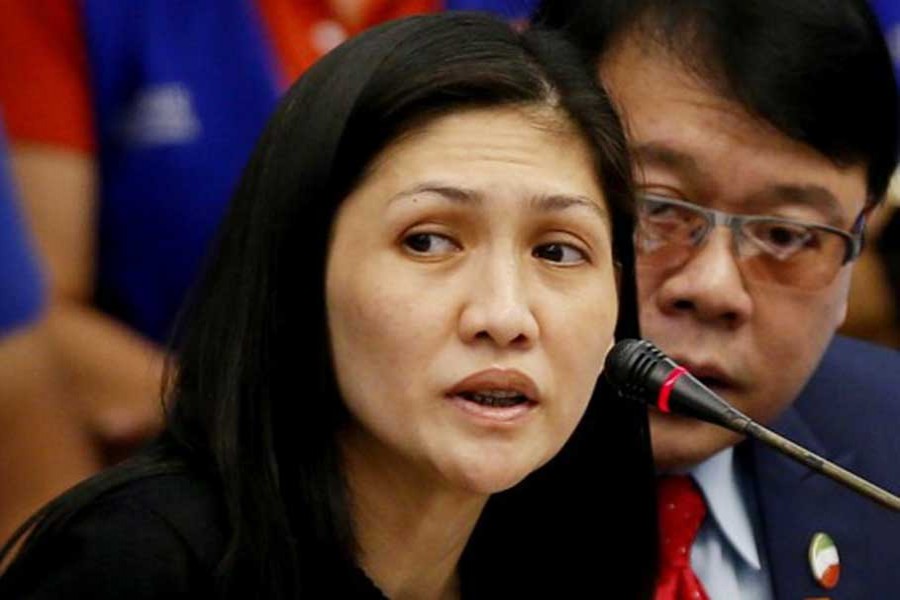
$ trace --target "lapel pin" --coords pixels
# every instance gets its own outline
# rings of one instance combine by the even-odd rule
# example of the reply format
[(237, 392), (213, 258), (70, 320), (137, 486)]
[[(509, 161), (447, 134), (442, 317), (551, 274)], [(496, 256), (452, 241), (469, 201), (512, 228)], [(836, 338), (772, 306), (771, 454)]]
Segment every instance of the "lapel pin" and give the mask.
[(814, 535), (811, 540), (808, 553), (810, 566), (813, 576), (820, 586), (826, 589), (832, 589), (837, 585), (840, 574), (840, 560), (837, 548), (830, 536), (825, 533), (819, 532)]

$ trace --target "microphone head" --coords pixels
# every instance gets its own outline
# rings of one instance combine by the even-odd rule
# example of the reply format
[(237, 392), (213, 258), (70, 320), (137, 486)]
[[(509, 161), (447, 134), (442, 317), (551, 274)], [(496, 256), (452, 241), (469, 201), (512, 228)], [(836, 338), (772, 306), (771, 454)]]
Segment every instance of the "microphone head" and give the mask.
[(665, 413), (681, 414), (726, 427), (735, 431), (743, 432), (752, 420), (730, 405), (651, 343), (645, 340), (627, 339), (619, 342), (611, 349), (605, 361), (604, 376), (618, 390), (619, 394), (628, 399), (650, 405)]
[(615, 344), (606, 357), (604, 369), (604, 377), (626, 398), (644, 403), (654, 404), (659, 389), (650, 389), (651, 379), (650, 375), (654, 368), (664, 362), (673, 369), (678, 366), (650, 341), (634, 339), (624, 339)]

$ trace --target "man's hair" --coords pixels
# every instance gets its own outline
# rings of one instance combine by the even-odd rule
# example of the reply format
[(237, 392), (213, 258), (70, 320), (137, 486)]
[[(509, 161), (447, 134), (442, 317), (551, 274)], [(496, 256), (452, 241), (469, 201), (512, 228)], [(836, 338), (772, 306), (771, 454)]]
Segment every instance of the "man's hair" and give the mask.
[(870, 202), (883, 199), (898, 158), (898, 98), (890, 54), (876, 18), (865, 0), (543, 0), (535, 13), (534, 22), (567, 32), (594, 63), (603, 60), (606, 53), (625, 37), (637, 33), (643, 42), (657, 44), (726, 98), (733, 100), (789, 137), (810, 146), (839, 165), (865, 164)]

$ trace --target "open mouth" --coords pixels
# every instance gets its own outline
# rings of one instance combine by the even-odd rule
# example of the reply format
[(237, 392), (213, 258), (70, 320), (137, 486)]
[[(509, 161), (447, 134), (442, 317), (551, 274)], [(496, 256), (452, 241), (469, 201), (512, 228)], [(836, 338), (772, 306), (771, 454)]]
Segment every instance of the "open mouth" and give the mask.
[(462, 392), (457, 395), (470, 402), (483, 406), (502, 408), (515, 406), (529, 402), (529, 399), (524, 395), (514, 391), (502, 390), (491, 390), (493, 391), (473, 392)]
[(446, 397), (478, 423), (496, 426), (511, 427), (523, 422), (541, 402), (539, 389), (533, 380), (525, 373), (514, 369), (490, 368), (466, 377), (446, 392)]

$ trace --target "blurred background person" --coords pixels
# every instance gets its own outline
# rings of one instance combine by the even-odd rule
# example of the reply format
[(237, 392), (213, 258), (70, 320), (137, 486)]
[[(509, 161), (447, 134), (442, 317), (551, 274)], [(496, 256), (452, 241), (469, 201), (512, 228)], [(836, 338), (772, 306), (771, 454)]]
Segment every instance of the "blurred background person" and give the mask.
[(0, 69), (0, 106), (8, 121), (13, 169), (21, 185), (25, 216), (48, 277), (48, 327), (66, 388), (82, 417), (85, 430), (109, 463), (119, 458), (160, 428), (159, 390), (163, 356), (161, 348), (207, 248), (239, 169), (287, 82), (348, 36), (388, 18), (440, 8), (433, 0), (306, 1), (286, 0), (149, 0), (135, 3), (112, 0), (1, 0), (0, 49), (7, 58)]
[(46, 290), (14, 197), (5, 152), (5, 144), (0, 134), (0, 483), (0, 545), (28, 515), (53, 496), (95, 470), (99, 464), (91, 445), (78, 426), (79, 417), (57, 379), (46, 326), (42, 319), (46, 305)]
[[(882, 209), (873, 212), (867, 223), (867, 243), (858, 261), (853, 273), (847, 319), (841, 330), (845, 334), (900, 349), (900, 210), (900, 178), (896, 174)], [(880, 21), (893, 57), (895, 71), (900, 81), (900, 3), (895, 0), (870, 0)]]

